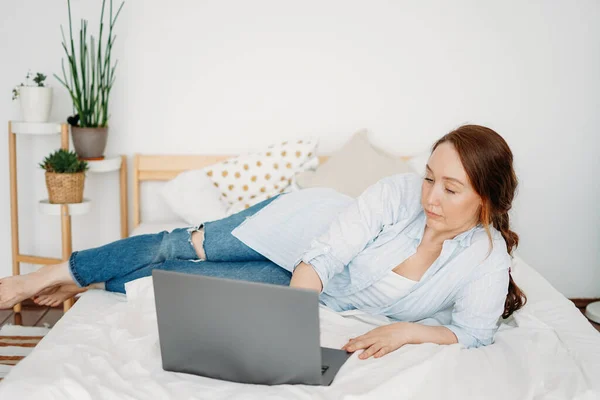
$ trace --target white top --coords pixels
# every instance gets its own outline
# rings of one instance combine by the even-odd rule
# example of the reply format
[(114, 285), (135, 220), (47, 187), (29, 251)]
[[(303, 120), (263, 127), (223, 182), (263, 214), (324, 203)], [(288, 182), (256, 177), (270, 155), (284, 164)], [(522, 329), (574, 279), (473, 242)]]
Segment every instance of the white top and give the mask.
[[(356, 293), (345, 296), (336, 296), (336, 301), (343, 310), (360, 309), (364, 307), (384, 307), (392, 304), (408, 293), (413, 286), (419, 282), (407, 278), (390, 270), (383, 278), (372, 285)], [(327, 297), (327, 294), (322, 294), (321, 297)], [(325, 304), (327, 299), (323, 299)]]

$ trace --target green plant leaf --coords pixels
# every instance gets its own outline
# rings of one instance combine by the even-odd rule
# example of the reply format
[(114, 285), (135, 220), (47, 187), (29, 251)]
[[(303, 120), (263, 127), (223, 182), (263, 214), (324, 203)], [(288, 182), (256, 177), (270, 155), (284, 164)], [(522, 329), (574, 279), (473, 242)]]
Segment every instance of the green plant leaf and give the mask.
[(47, 76), (43, 74), (38, 72), (34, 78), (33, 77), (33, 81), (37, 84), (38, 87), (44, 87), (44, 82)]
[(87, 162), (78, 158), (76, 152), (63, 149), (59, 149), (44, 158), (43, 162), (39, 164), (40, 167), (48, 172), (63, 173), (73, 173), (84, 172), (88, 170), (89, 166)]

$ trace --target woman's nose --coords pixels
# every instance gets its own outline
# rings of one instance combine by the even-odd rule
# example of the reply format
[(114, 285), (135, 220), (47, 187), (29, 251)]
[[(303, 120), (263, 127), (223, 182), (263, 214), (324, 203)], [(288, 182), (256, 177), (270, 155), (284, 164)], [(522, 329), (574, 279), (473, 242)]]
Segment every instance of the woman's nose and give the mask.
[(439, 194), (439, 190), (436, 186), (432, 186), (434, 187), (431, 187), (427, 195), (427, 203), (433, 206), (438, 206), (440, 198)]

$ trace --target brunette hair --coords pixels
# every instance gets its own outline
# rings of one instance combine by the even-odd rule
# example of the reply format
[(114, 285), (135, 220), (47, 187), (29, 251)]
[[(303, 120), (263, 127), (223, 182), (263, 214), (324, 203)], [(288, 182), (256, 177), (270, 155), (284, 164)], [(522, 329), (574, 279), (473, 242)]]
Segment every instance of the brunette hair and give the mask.
[[(498, 133), (487, 127), (476, 125), (464, 125), (439, 139), (432, 147), (432, 152), (441, 144), (447, 142), (451, 143), (458, 154), (469, 179), (475, 191), (482, 198), (479, 220), (486, 230), (491, 246), (492, 239), (489, 227), (491, 225), (501, 233), (506, 243), (508, 253), (512, 255), (513, 248), (518, 246), (519, 236), (509, 228), (509, 213), (518, 183), (513, 167), (513, 155), (507, 143)], [(527, 297), (514, 282), (509, 270), (509, 283), (508, 292), (502, 317), (507, 318), (515, 311), (524, 306), (527, 301)]]

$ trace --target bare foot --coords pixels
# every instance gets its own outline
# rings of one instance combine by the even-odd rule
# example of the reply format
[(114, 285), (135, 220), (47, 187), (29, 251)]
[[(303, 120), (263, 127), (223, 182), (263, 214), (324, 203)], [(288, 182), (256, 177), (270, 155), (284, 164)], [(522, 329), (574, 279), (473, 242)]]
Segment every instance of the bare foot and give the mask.
[(61, 286), (56, 286), (52, 287), (49, 287), (39, 292), (31, 298), (34, 300), (38, 297), (42, 295), (49, 294), (51, 294), (57, 291), (60, 287)]
[(87, 291), (87, 288), (81, 288), (75, 284), (66, 284), (57, 287), (49, 293), (39, 294), (34, 298), (34, 302), (39, 305), (44, 306), (56, 307), (62, 303), (66, 300), (72, 297), (76, 294), (81, 293)]
[(48, 285), (38, 276), (33, 273), (31, 274), (11, 276), (0, 279), (0, 309), (7, 309), (11, 308), (16, 304), (28, 298), (45, 289), (55, 285)]

